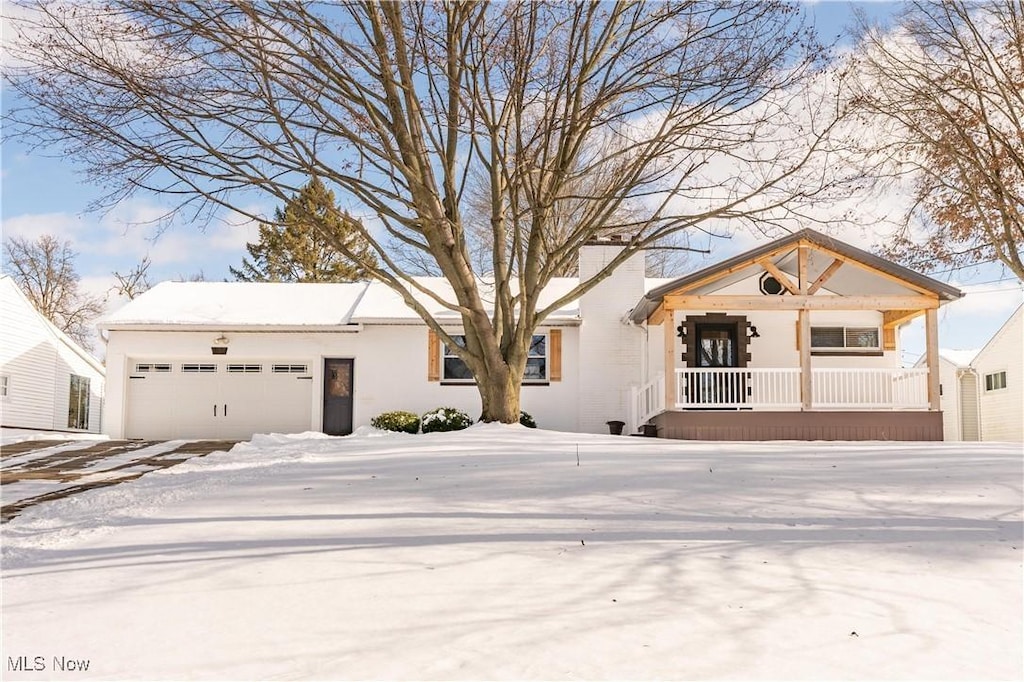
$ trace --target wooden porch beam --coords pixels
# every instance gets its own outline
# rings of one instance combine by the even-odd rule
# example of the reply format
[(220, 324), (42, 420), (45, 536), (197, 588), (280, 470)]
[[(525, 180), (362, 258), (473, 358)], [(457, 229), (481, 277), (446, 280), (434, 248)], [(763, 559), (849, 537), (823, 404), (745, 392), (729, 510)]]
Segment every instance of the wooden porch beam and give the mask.
[(672, 410), (676, 408), (678, 391), (676, 385), (675, 358), (676, 350), (675, 337), (675, 317), (672, 311), (668, 311), (663, 319), (664, 351), (665, 401), (664, 410)]
[(926, 361), (928, 369), (928, 381), (927, 386), (929, 409), (933, 411), (940, 411), (940, 391), (939, 358), (937, 309), (930, 309), (925, 312), (926, 354)]
[(933, 310), (939, 307), (938, 297), (922, 296), (815, 296), (804, 295), (758, 296), (711, 295), (705, 296), (666, 295), (664, 300), (666, 307), (673, 309), (692, 310), (869, 310), (885, 311), (892, 310), (904, 311), (912, 309), (923, 310)]
[(756, 261), (781, 284), (791, 294), (796, 295), (800, 294), (799, 287), (792, 282), (774, 263), (767, 259), (761, 259)]
[(807, 244), (801, 243), (798, 248), (798, 292), (790, 292), (806, 295), (809, 283), (808, 280), (808, 258), (809, 256)]
[(800, 371), (800, 387), (801, 409), (807, 411), (812, 410), (812, 388), (811, 355), (811, 338), (810, 311), (802, 308), (798, 313), (798, 340)]
[(897, 327), (926, 312), (923, 310), (887, 310), (883, 312), (883, 327)]
[(835, 258), (833, 261), (810, 286), (807, 290), (806, 295), (814, 295), (835, 273), (845, 262), (839, 258)]

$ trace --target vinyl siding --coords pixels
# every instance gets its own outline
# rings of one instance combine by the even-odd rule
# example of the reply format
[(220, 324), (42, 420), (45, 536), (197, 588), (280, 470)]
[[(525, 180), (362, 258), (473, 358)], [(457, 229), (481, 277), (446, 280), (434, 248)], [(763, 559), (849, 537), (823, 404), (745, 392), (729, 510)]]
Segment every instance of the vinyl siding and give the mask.
[(31, 306), (8, 277), (0, 280), (0, 373), (9, 377), (8, 395), (0, 402), (0, 424), (13, 428), (55, 430), (67, 430), (70, 375), (75, 374), (90, 379), (90, 399), (89, 432), (101, 432), (104, 388), (104, 374), (79, 355), (80, 349), (71, 348)]
[[(978, 390), (980, 394), (981, 416), (981, 438), (985, 441), (1024, 441), (1024, 349), (1024, 307), (1018, 309), (978, 355), (973, 363), (978, 373)], [(1006, 387), (995, 390), (986, 390), (985, 375), (1006, 371)]]

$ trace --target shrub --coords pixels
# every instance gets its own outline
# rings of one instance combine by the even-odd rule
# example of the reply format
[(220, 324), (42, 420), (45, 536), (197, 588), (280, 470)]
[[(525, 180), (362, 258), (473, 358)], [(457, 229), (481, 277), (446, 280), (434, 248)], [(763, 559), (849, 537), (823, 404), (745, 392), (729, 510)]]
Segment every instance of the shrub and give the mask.
[(405, 411), (393, 411), (383, 413), (375, 417), (371, 421), (371, 425), (375, 428), (389, 431), (402, 432), (416, 434), (420, 428), (420, 419), (416, 414)]
[(455, 431), (464, 429), (472, 425), (473, 421), (471, 417), (463, 411), (450, 407), (441, 407), (428, 412), (422, 415), (421, 420), (423, 433)]
[(533, 417), (528, 413), (524, 411), (521, 411), (519, 422), (522, 425), (529, 428), (537, 428), (537, 425)]

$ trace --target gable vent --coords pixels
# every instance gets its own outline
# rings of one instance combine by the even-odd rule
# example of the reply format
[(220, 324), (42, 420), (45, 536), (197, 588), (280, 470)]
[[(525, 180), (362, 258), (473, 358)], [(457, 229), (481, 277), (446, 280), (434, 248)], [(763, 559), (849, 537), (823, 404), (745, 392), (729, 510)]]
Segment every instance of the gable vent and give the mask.
[(773, 276), (769, 273), (764, 273), (759, 280), (759, 289), (762, 294), (767, 295), (782, 295), (785, 291), (785, 287)]

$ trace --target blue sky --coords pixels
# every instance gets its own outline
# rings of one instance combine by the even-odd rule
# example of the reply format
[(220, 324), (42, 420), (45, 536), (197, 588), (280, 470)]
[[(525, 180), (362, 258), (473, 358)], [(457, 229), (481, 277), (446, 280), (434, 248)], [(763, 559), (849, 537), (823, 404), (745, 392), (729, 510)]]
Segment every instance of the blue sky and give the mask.
[[(16, 142), (4, 142), (2, 150), (0, 209), (3, 235), (34, 238), (47, 233), (69, 240), (79, 255), (76, 266), (86, 288), (101, 293), (111, 289), (114, 271), (126, 272), (147, 255), (153, 261), (149, 273), (154, 281), (187, 277), (201, 272), (210, 280), (230, 278), (228, 267), (240, 264), (246, 242), (255, 240), (255, 227), (229, 218), (214, 222), (201, 229), (181, 218), (167, 225), (158, 221), (164, 213), (159, 197), (138, 195), (105, 213), (88, 212), (89, 204), (104, 193), (101, 188), (87, 184), (72, 159), (34, 150)], [(998, 266), (988, 265), (935, 275), (969, 291), (966, 299), (945, 307), (940, 314), (940, 337), (943, 348), (981, 348), (1024, 298), (1022, 286)], [(845, 42), (855, 5), (874, 17), (884, 19), (898, 6), (892, 3), (815, 2), (805, 5), (824, 39)], [(904, 360), (911, 363), (924, 349), (923, 324), (918, 320), (903, 331)], [(694, 264), (699, 268), (735, 254), (739, 249), (751, 247), (750, 237), (712, 243), (713, 251), (707, 262)], [(10, 93), (3, 92), (3, 108), (11, 105)], [(262, 207), (269, 215), (275, 205)]]

